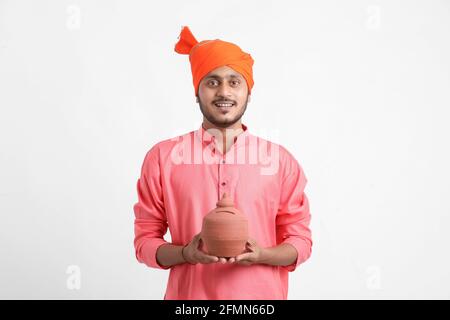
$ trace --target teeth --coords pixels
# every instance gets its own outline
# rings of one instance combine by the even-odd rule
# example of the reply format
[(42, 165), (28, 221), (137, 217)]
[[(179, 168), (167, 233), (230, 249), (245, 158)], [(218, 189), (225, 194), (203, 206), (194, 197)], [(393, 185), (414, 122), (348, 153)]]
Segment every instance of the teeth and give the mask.
[(217, 103), (216, 106), (223, 107), (230, 107), (234, 104), (229, 104)]

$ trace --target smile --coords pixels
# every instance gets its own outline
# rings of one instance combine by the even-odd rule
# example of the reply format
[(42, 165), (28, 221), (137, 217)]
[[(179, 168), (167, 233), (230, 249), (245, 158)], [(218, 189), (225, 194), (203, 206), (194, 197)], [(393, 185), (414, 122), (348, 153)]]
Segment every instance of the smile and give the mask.
[(218, 107), (230, 107), (234, 106), (234, 103), (228, 102), (219, 102), (214, 104)]

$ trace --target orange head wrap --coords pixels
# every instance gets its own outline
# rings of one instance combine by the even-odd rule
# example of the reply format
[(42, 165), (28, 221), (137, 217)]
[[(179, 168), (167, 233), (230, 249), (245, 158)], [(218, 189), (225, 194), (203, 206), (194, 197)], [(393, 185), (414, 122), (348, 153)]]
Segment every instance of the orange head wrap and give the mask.
[(203, 77), (211, 71), (222, 66), (229, 66), (244, 77), (247, 83), (249, 95), (254, 84), (253, 77), (252, 68), (254, 61), (250, 54), (243, 52), (240, 47), (232, 43), (223, 41), (218, 39), (198, 42), (193, 35), (188, 27), (184, 26), (179, 36), (179, 40), (175, 46), (175, 51), (180, 54), (189, 54), (193, 79), (194, 89), (197, 96), (199, 84)]

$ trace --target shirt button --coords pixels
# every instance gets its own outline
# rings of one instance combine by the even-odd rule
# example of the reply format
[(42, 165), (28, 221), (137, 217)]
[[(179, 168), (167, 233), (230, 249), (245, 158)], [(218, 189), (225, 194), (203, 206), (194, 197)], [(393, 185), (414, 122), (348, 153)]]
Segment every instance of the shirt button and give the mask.
[(222, 160), (222, 162), (224, 165), (226, 161), (224, 160)]
[(226, 185), (226, 182), (222, 182), (221, 185), (224, 186)]

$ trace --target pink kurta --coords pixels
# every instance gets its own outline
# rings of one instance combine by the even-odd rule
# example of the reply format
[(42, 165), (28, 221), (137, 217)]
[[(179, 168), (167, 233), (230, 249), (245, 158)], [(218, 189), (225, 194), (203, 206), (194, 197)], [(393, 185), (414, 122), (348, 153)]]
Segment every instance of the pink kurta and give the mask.
[(216, 147), (215, 137), (201, 127), (197, 130), (175, 138), (162, 141), (153, 146), (147, 153), (142, 166), (141, 175), (137, 183), (138, 201), (134, 206), (135, 220), (135, 248), (138, 261), (154, 268), (169, 269), (158, 264), (156, 254), (158, 247), (167, 242), (163, 237), (169, 227), (173, 245), (185, 245), (201, 230), (203, 217), (214, 208), (224, 191), (233, 199), (236, 207), (247, 216), (249, 223), (249, 237), (256, 240), (260, 247), (273, 247), (282, 243), (289, 243), (297, 249), (298, 258), (291, 266), (274, 266), (259, 264), (249, 266), (216, 263), (191, 265), (186, 263), (170, 267), (169, 279), (164, 299), (287, 299), (288, 287), (288, 274), (310, 257), (312, 247), (309, 204), (304, 190), (307, 180), (301, 166), (287, 150), (281, 146), (250, 134), (247, 127), (243, 124), (244, 132), (237, 136), (228, 152), (224, 156)]

